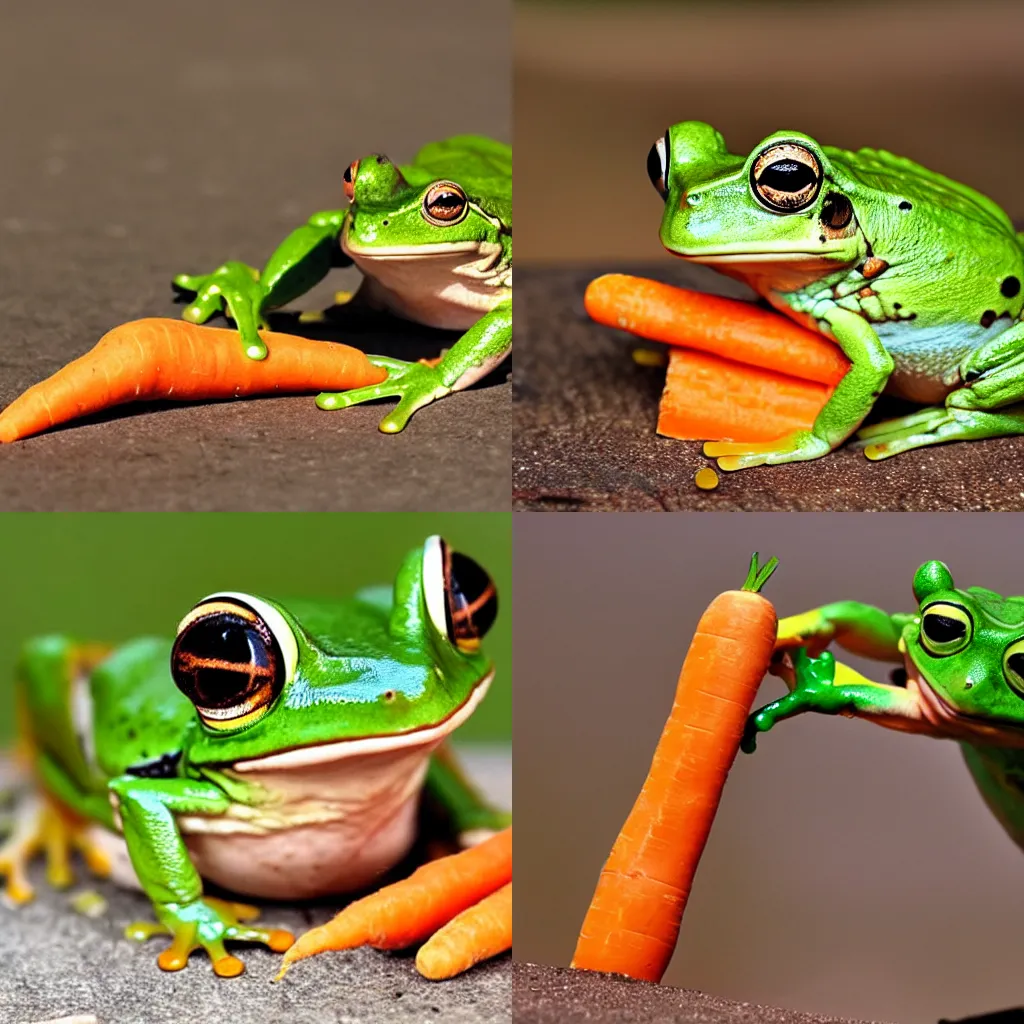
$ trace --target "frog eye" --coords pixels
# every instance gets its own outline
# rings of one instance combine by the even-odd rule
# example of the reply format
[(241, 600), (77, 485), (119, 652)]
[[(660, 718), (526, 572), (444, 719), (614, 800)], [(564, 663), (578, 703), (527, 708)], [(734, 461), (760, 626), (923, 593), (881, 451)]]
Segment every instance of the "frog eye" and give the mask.
[(479, 648), (481, 639), (490, 629), (497, 615), (497, 594), (495, 586), (487, 572), (471, 558), (453, 550), (439, 537), (435, 536), (428, 539), (424, 547), (423, 566), (423, 584), (428, 613), (435, 628), (463, 653), (475, 653)]
[(649, 152), (647, 159), (647, 172), (650, 180), (664, 201), (668, 196), (667, 180), (668, 176), (668, 131), (664, 136), (656, 141)]
[(751, 188), (756, 199), (769, 210), (780, 213), (793, 213), (804, 209), (813, 203), (821, 186), (822, 176), (821, 166), (815, 154), (804, 146), (794, 143), (783, 143), (770, 146), (757, 157), (751, 168)]
[(343, 189), (346, 197), (350, 203), (354, 201), (354, 185), (358, 171), (360, 160), (355, 160), (346, 169), (343, 175)]
[(955, 653), (963, 649), (970, 642), (973, 632), (973, 621), (969, 612), (961, 606), (945, 602), (936, 602), (923, 610), (921, 614), (921, 634), (922, 644), (929, 653), (939, 657)]
[(423, 216), (429, 222), (438, 226), (445, 226), (456, 223), (462, 219), (468, 211), (468, 199), (461, 187), (453, 182), (437, 182), (429, 188), (423, 200)]
[(1004, 654), (1003, 661), (1004, 675), (1012, 687), (1024, 697), (1024, 640), (1019, 640), (1009, 646)]
[(194, 607), (179, 626), (171, 657), (171, 671), (175, 684), (192, 701), (204, 724), (215, 729), (237, 729), (254, 721), (265, 713), (293, 675), (297, 662), (297, 646), (293, 635), (281, 613), (265, 602), (245, 594), (218, 594), (204, 600)]

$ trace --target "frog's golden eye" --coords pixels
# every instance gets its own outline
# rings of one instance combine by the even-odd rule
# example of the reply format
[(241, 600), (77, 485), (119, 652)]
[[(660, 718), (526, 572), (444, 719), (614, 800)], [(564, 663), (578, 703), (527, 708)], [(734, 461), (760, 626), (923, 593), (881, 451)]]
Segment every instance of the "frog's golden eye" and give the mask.
[(667, 182), (668, 178), (668, 168), (669, 136), (667, 130), (665, 135), (656, 141), (649, 152), (647, 160), (647, 171), (649, 178), (663, 200), (667, 200), (668, 194)]
[(1024, 640), (1018, 640), (1009, 646), (1004, 654), (1003, 661), (1004, 675), (1009, 683), (1020, 695), (1024, 696)]
[(343, 188), (345, 196), (350, 203), (354, 201), (354, 186), (360, 161), (355, 159), (346, 169), (343, 175)]
[(969, 612), (962, 606), (946, 602), (936, 602), (921, 611), (921, 636), (922, 644), (929, 653), (935, 656), (943, 656), (956, 653), (967, 646), (973, 636), (973, 621)]
[(265, 602), (247, 595), (219, 594), (200, 602), (182, 621), (172, 650), (171, 671), (175, 684), (192, 701), (204, 724), (215, 729), (237, 729), (254, 721), (267, 711), (294, 673), (297, 660), (297, 646), (291, 631), (280, 612)]
[(479, 650), (481, 638), (489, 631), (496, 617), (498, 605), (496, 588), (488, 573), (476, 562), (467, 556), (453, 550), (439, 537), (435, 536), (428, 539), (424, 546), (423, 569), (423, 584), (428, 613), (437, 631), (445, 635), (452, 644), (465, 653), (473, 653)]
[(770, 146), (757, 157), (751, 168), (751, 187), (754, 195), (761, 204), (773, 212), (792, 213), (805, 209), (814, 202), (820, 189), (822, 178), (821, 165), (813, 152), (805, 147), (796, 143), (783, 143)]
[(461, 187), (454, 182), (437, 182), (429, 188), (423, 200), (423, 216), (429, 222), (438, 226), (446, 226), (459, 222), (467, 214), (469, 207), (467, 196)]

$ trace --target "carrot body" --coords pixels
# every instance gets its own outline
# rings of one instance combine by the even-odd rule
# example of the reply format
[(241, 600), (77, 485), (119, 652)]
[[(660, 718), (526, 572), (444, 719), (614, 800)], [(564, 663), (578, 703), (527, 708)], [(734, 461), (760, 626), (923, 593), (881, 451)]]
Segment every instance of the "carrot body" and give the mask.
[(749, 302), (705, 294), (630, 275), (608, 274), (591, 281), (585, 293), (585, 308), (591, 317), (602, 324), (623, 329), (641, 337), (722, 356), (740, 362), (834, 387), (851, 366), (836, 344), (780, 314), (757, 307)]
[(416, 959), (417, 970), (430, 980), (443, 980), (464, 972), (477, 963), (496, 956), (512, 947), (512, 882), (509, 883), (458, 915), (433, 935), (418, 951)]
[(401, 949), (424, 940), (457, 915), (512, 880), (512, 837), (510, 828), (467, 850), (424, 864), (406, 879), (388, 886), (349, 905), (326, 924), (306, 932), (284, 955), (283, 970), (296, 961), (324, 951), (346, 949), (368, 944), (380, 949)]
[[(756, 591), (764, 581), (755, 575), (756, 559), (752, 566), (753, 588), (717, 595), (701, 617), (680, 674), (673, 707), (654, 754), (649, 774), (603, 869), (579, 937), (573, 967), (617, 973), (649, 981), (660, 981), (673, 953), (682, 916), (697, 866), (706, 842), (726, 778), (740, 744), (748, 714), (772, 656), (778, 623), (772, 604)], [(774, 567), (774, 560), (760, 573), (765, 580)]]
[(735, 362), (713, 355), (675, 347), (670, 351), (665, 387), (660, 401), (657, 433), (672, 438), (690, 440), (771, 441), (798, 430), (809, 430), (833, 390), (826, 385)]
[(9, 442), (41, 432), (53, 426), (127, 402), (166, 399), (186, 401), (240, 397), (261, 394), (317, 392), (323, 390), (342, 390), (379, 383), (387, 377), (387, 371), (371, 363), (364, 353), (349, 346), (272, 332), (260, 332), (270, 351), (266, 359), (259, 361), (248, 358), (235, 330), (202, 326), (167, 318), (147, 318), (120, 325), (103, 336), (93, 349), (27, 390), (0, 414), (0, 442)]

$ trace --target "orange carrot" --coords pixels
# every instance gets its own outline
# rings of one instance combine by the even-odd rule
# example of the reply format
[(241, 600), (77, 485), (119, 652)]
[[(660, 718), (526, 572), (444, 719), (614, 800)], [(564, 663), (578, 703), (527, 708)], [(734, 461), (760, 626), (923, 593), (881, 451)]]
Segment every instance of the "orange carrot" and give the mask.
[(778, 313), (757, 307), (750, 302), (709, 295), (627, 275), (609, 274), (591, 281), (584, 298), (587, 313), (599, 323), (622, 329), (645, 338), (706, 352), (834, 387), (849, 369), (849, 362), (835, 343)]
[(367, 944), (379, 949), (402, 949), (424, 940), (457, 915), (510, 881), (512, 877), (512, 835), (509, 827), (474, 847), (424, 864), (408, 877), (349, 905), (330, 921), (305, 933), (286, 953), (279, 977), (296, 961), (324, 951), (347, 949)]
[(420, 974), (431, 980), (442, 980), (456, 976), (482, 961), (498, 955), (512, 947), (512, 883), (510, 882), (478, 903), (459, 914), (432, 936), (418, 951), (415, 963)]
[(387, 377), (387, 371), (372, 364), (363, 352), (348, 346), (266, 331), (259, 334), (269, 347), (269, 356), (260, 362), (247, 357), (236, 330), (201, 326), (170, 318), (148, 318), (120, 325), (103, 336), (93, 349), (27, 390), (0, 414), (0, 442), (10, 442), (41, 432), (53, 426), (127, 402), (166, 399), (186, 401), (240, 397), (261, 394), (314, 392), (347, 389), (379, 383)]
[(809, 429), (833, 390), (825, 385), (682, 348), (670, 349), (665, 387), (660, 401), (657, 433), (672, 438), (690, 440), (726, 440), (746, 442), (772, 441), (797, 430)]
[(718, 595), (702, 615), (680, 674), (673, 707), (654, 754), (650, 772), (603, 869), (579, 937), (573, 967), (621, 974), (642, 980), (659, 981), (673, 953), (682, 916), (699, 860), (703, 851), (727, 775), (738, 750), (754, 698), (771, 660), (777, 629), (775, 609), (759, 592), (778, 562), (773, 558), (760, 570), (755, 553), (743, 589)]

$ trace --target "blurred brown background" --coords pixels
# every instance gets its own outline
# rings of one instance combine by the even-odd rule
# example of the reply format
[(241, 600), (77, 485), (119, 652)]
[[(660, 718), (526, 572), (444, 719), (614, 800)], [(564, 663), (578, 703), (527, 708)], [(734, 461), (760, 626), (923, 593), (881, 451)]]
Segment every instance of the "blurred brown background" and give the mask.
[(853, 149), (865, 146), (890, 149), (989, 193), (1016, 219), (1024, 218), (1024, 191), (1020, 186), (1024, 141), (1018, 113), (1024, 106), (1024, 4), (998, 0), (923, 3), (904, 0), (862, 0), (858, 3), (682, 0), (611, 2), (517, 2), (515, 29), (515, 114), (516, 182), (519, 198), (517, 255), (520, 261), (594, 261), (610, 267), (631, 260), (664, 257), (657, 235), (662, 206), (645, 173), (646, 153), (671, 122), (704, 119), (722, 131), (733, 152), (744, 153), (771, 131), (789, 128), (805, 131), (827, 144)]
[[(984, 807), (953, 743), (895, 733), (864, 722), (806, 714), (765, 735), (754, 757), (740, 756), (732, 772), (687, 911), (679, 949), (664, 981), (741, 1000), (906, 1024), (964, 1017), (1024, 1005), (1022, 914), (1024, 910), (1024, 857)], [(601, 866), (644, 779), (696, 621), (715, 593), (741, 585), (753, 549), (782, 561), (766, 592), (782, 616), (842, 598), (864, 600), (894, 611), (912, 608), (911, 579), (919, 563), (936, 556), (947, 561), (959, 586), (982, 585), (1007, 594), (1022, 591), (1015, 551), (1023, 525), (1020, 516), (966, 513), (825, 515), (787, 513), (651, 516), (609, 513), (591, 516), (516, 515), (514, 524), (515, 586), (517, 874), (515, 958), (566, 965)], [(844, 660), (885, 681), (888, 667), (850, 657)], [(765, 701), (785, 691), (771, 678), (761, 690)]]

